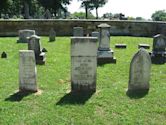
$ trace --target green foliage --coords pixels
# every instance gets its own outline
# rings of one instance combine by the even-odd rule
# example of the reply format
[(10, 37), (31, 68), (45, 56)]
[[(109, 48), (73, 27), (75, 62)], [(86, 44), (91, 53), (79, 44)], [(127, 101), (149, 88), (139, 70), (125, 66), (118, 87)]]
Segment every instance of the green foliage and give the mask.
[[(148, 44), (152, 47), (152, 38), (128, 37), (111, 37), (111, 47), (114, 51), (117, 59), (117, 64), (106, 64), (106, 65), (97, 67), (97, 91), (88, 99), (83, 103), (79, 103), (75, 101), (76, 99), (69, 95), (70, 87), (70, 71), (71, 67), (70, 50), (70, 37), (57, 37), (55, 42), (48, 42), (48, 37), (42, 37), (41, 41), (43, 46), (49, 51), (46, 54), (46, 64), (43, 66), (37, 65), (37, 83), (42, 93), (35, 94), (19, 95), (17, 94), (19, 79), (18, 75), (19, 73), (18, 69), (19, 61), (18, 50), (27, 49), (27, 44), (20, 44), (16, 43), (16, 36), (11, 38), (0, 38), (0, 42), (1, 52), (4, 51), (8, 54), (8, 59), (0, 59), (0, 71), (1, 69), (0, 78), (0, 125), (164, 125), (166, 122), (166, 94), (165, 96), (166, 88), (166, 65), (152, 65), (150, 85), (150, 90), (148, 94), (142, 97), (127, 96), (126, 92), (128, 84), (130, 62), (133, 56), (138, 50), (138, 44), (143, 42)], [(114, 46), (117, 43), (122, 43), (127, 44), (127, 49), (115, 49)]]
[(78, 1), (82, 1), (81, 6), (82, 7), (84, 7), (85, 8), (86, 18), (88, 17), (88, 10), (92, 10), (95, 9), (96, 11), (96, 18), (98, 18), (98, 8), (103, 6), (109, 1), (107, 0), (80, 0)]
[(55, 13), (55, 14), (60, 11), (67, 12), (67, 10), (66, 5), (70, 3), (71, 0), (0, 0), (0, 15), (3, 14), (3, 15), (8, 14), (10, 18), (15, 17), (20, 17), (21, 15), (25, 17), (23, 18), (40, 18), (44, 13), (47, 8), (49, 9), (51, 13)]
[[(85, 19), (86, 15), (86, 13), (82, 12), (76, 12), (70, 15), (71, 20), (72, 19)], [(95, 18), (92, 13), (89, 13), (88, 18), (91, 19), (95, 19)]]
[(137, 17), (134, 19), (139, 20), (145, 20), (145, 19), (141, 17)]
[(166, 10), (160, 10), (156, 11), (155, 13), (153, 13), (151, 17), (153, 21), (166, 21)]
[(113, 18), (113, 14), (111, 13), (106, 13), (104, 14), (103, 14), (102, 18), (111, 19)]
[(66, 8), (62, 5), (70, 4), (70, 1), (72, 0), (38, 0), (41, 5), (46, 9), (48, 9), (56, 14), (59, 9), (61, 9), (65, 11), (66, 11)]

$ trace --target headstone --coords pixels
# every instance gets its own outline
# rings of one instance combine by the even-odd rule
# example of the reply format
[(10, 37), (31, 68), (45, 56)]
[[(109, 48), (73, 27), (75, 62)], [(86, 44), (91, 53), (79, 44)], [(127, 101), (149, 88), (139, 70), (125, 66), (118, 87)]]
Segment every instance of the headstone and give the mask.
[(110, 25), (103, 23), (104, 24), (100, 24), (98, 27), (100, 28), (100, 32), (99, 45), (98, 52), (97, 61), (99, 65), (105, 64), (108, 63), (116, 63), (116, 58), (114, 56), (114, 52), (111, 48), (110, 50)]
[(93, 37), (97, 37), (99, 40), (100, 36), (99, 32), (92, 32), (91, 36)]
[(17, 43), (27, 43), (28, 42), (27, 37), (29, 37), (33, 35), (35, 35), (35, 30), (30, 30), (26, 29), (24, 30), (19, 30), (19, 40), (17, 40)]
[(52, 27), (49, 33), (49, 40), (50, 42), (55, 41), (56, 33)]
[(52, 17), (50, 11), (47, 9), (44, 14), (44, 16), (43, 14), (44, 19), (51, 19)]
[(2, 58), (7, 58), (7, 53), (6, 52), (2, 52), (1, 57)]
[[(72, 37), (71, 40), (71, 86), (72, 92), (85, 92), (83, 91), (90, 92), (95, 92), (96, 90), (96, 79), (97, 61), (97, 38), (95, 37)], [(82, 49), (83, 48), (85, 49)]]
[(123, 48), (121, 49), (125, 48), (123, 49), (127, 48), (127, 45), (126, 44), (115, 44), (115, 48)]
[(83, 27), (74, 27), (73, 30), (73, 36), (76, 37), (83, 37), (84, 35), (83, 31)]
[(131, 64), (130, 62), (130, 67), (129, 80), (128, 91), (144, 91), (149, 90), (150, 73), (151, 71), (151, 59), (148, 52), (145, 49), (141, 48), (134, 56), (132, 59)]
[(20, 58), (19, 65), (19, 90), (22, 91), (29, 91), (36, 92), (38, 90), (37, 83), (37, 72), (36, 68), (35, 59), (34, 51), (30, 50), (20, 50), (19, 53)]
[(153, 39), (153, 49), (151, 53), (150, 52), (152, 63), (163, 64), (166, 62), (166, 37), (164, 35), (160, 34), (156, 35), (155, 35)]
[(150, 45), (148, 44), (139, 44), (138, 47), (139, 49), (142, 48), (146, 49), (150, 49)]
[(153, 51), (159, 52), (163, 52), (161, 51), (165, 52), (166, 50), (165, 51), (166, 47), (166, 37), (164, 35), (160, 34), (156, 35), (155, 35), (153, 39)]
[(41, 48), (40, 37), (37, 36), (37, 35), (33, 35), (30, 37), (28, 37), (28, 50), (34, 50), (36, 62), (36, 64), (45, 64), (46, 56), (45, 58), (45, 54), (46, 53), (42, 52)]
[(48, 52), (46, 48), (42, 48), (42, 52)]

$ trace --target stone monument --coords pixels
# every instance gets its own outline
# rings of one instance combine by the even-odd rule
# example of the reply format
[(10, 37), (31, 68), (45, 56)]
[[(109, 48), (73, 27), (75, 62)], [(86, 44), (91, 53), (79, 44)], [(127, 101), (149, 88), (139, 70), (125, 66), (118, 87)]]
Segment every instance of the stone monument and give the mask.
[(152, 63), (160, 64), (164, 64), (166, 61), (166, 37), (164, 35), (160, 34), (156, 35), (155, 35), (153, 39), (153, 49), (151, 53), (150, 52)]
[(36, 62), (36, 64), (45, 64), (46, 57), (44, 52), (42, 52), (40, 40), (40, 39), (41, 38), (36, 35), (32, 35), (32, 36), (27, 38), (28, 40), (28, 50), (34, 50)]
[(100, 35), (99, 32), (95, 31), (96, 32), (92, 32), (91, 36), (94, 37), (98, 37), (96, 38), (100, 39)]
[(25, 92), (23, 91), (27, 91), (36, 92), (38, 89), (37, 84), (36, 80), (37, 82), (37, 72), (36, 68), (35, 59), (34, 51), (30, 50), (20, 50), (19, 53), (20, 58), (19, 65), (19, 90)]
[(83, 31), (83, 27), (74, 27), (73, 30), (73, 36), (76, 37), (83, 37), (84, 35)]
[[(71, 88), (72, 92), (85, 92), (83, 91), (90, 92), (95, 92), (96, 90), (96, 80), (97, 62), (97, 38), (95, 37), (72, 37), (71, 40)], [(83, 48), (85, 49), (82, 49)]]
[(51, 42), (55, 41), (56, 33), (52, 27), (49, 33), (49, 42)]
[(1, 55), (1, 58), (7, 58), (7, 53), (3, 51)]
[(27, 43), (28, 42), (27, 37), (29, 37), (33, 35), (35, 35), (35, 30), (31, 30), (25, 29), (23, 30), (19, 30), (19, 40), (17, 40), (17, 43)]
[(103, 23), (104, 24), (100, 24), (98, 27), (100, 28), (100, 35), (99, 42), (99, 46), (97, 54), (97, 62), (99, 65), (109, 63), (116, 63), (116, 58), (114, 56), (114, 52), (111, 48), (110, 50), (110, 25)]
[(141, 48), (134, 56), (132, 59), (131, 64), (130, 62), (130, 67), (129, 80), (128, 91), (135, 92), (148, 91), (149, 89), (150, 74), (151, 70), (151, 59), (148, 52), (143, 48)]

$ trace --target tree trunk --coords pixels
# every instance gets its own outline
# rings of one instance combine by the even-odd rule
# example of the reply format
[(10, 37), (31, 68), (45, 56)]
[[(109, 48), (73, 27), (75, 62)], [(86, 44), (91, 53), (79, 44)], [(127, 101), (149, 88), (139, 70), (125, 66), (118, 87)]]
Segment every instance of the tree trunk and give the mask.
[(25, 14), (24, 18), (26, 19), (29, 19), (29, 6), (28, 2), (24, 0), (24, 16)]
[(85, 3), (85, 7), (86, 19), (88, 19), (88, 8), (86, 4)]
[(98, 19), (98, 7), (96, 7), (96, 19)]

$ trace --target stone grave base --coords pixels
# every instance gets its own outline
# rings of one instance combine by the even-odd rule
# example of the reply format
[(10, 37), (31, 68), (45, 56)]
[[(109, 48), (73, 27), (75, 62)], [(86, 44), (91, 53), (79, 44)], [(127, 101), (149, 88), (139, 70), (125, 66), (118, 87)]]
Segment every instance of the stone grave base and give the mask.
[(155, 54), (151, 52), (152, 53), (149, 53), (151, 57), (151, 60), (153, 64), (162, 64), (166, 63), (166, 52), (161, 54)]
[(42, 65), (45, 64), (46, 56), (44, 52), (42, 52), (36, 59), (36, 64)]
[(95, 83), (91, 84), (86, 84), (88, 85), (84, 84), (80, 85), (82, 84), (73, 84), (72, 82), (71, 87), (71, 92), (74, 93), (82, 93), (80, 92), (91, 93), (96, 92), (96, 84)]
[(116, 58), (115, 57), (111, 58), (105, 57), (100, 57), (102, 58), (97, 58), (97, 64), (100, 65), (112, 63), (116, 63)]
[(98, 65), (101, 65), (109, 63), (116, 63), (116, 59), (117, 58), (113, 57), (114, 53), (113, 50), (108, 50), (110, 51), (98, 51), (97, 62)]
[[(27, 92), (32, 92), (33, 93), (38, 92), (38, 87), (37, 89), (35, 85), (31, 90), (30, 88), (28, 89), (29, 88), (19, 87), (19, 92), (24, 92), (22, 93)], [(32, 87), (32, 86), (31, 85), (31, 87)], [(35, 88), (35, 89), (34, 90), (34, 88)]]
[(118, 48), (123, 49), (127, 48), (127, 45), (125, 44), (115, 44), (115, 48)]
[(147, 84), (143, 83), (141, 84), (129, 84), (128, 88), (128, 92), (138, 92), (145, 91), (149, 91), (149, 83), (145, 83)]

